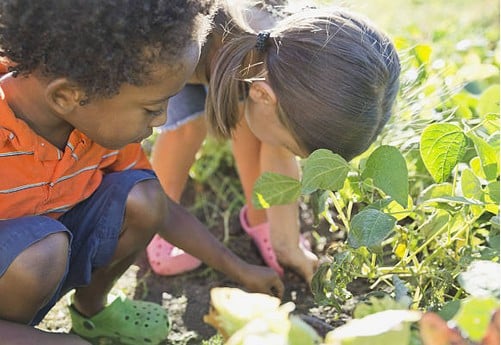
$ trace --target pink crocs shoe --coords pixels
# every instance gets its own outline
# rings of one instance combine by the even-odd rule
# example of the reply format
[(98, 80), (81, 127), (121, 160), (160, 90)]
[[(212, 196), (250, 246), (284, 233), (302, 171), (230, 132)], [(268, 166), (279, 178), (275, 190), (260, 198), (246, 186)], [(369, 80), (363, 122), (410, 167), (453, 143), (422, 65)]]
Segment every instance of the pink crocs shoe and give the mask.
[(171, 276), (187, 272), (195, 269), (201, 265), (201, 261), (198, 259), (190, 255), (166, 241), (158, 235), (155, 235), (151, 242), (149, 244), (146, 249), (148, 260), (153, 271), (158, 275)]
[(247, 206), (244, 206), (240, 212), (240, 222), (242, 227), (247, 234), (252, 238), (258, 249), (261, 255), (267, 266), (268, 266), (274, 270), (282, 277), (284, 274), (284, 270), (279, 264), (277, 260), (276, 255), (272, 247), (270, 236), (270, 227), (268, 222), (260, 224), (256, 226), (252, 227), (248, 224), (247, 217)]

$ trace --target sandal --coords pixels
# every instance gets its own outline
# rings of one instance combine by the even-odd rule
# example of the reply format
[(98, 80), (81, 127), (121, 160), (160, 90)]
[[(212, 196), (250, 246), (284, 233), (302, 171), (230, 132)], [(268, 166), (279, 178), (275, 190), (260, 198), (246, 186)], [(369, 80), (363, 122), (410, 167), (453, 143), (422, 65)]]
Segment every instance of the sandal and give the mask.
[(176, 247), (165, 240), (157, 234), (154, 237), (149, 244), (146, 249), (148, 260), (153, 271), (158, 275), (171, 276), (187, 272), (195, 269), (200, 266), (202, 262), (198, 259), (185, 252), (181, 249)]
[(98, 313), (91, 317), (86, 317), (78, 312), (72, 304), (69, 307), (72, 323), (72, 332), (84, 338), (89, 339), (105, 337), (112, 339), (126, 345), (149, 344), (155, 345), (165, 340), (170, 330), (170, 321), (165, 310), (159, 305), (151, 302), (139, 301), (135, 301), (121, 297), (117, 297), (113, 302)]
[(276, 255), (272, 247), (270, 237), (270, 227), (268, 222), (260, 224), (256, 226), (252, 227), (248, 224), (247, 217), (247, 206), (244, 206), (240, 212), (240, 222), (242, 227), (247, 234), (252, 238), (258, 249), (266, 265), (275, 270), (282, 278), (284, 274), (283, 268), (279, 264), (277, 260)]

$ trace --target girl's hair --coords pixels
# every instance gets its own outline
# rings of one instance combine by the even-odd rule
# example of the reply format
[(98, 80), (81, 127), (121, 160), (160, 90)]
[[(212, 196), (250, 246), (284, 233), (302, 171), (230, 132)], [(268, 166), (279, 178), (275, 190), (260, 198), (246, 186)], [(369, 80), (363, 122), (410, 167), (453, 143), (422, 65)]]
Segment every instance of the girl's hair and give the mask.
[(291, 133), (302, 149), (310, 153), (318, 148), (327, 148), (349, 160), (366, 150), (376, 138), (390, 117), (399, 86), (400, 65), (398, 55), (389, 38), (378, 30), (368, 21), (341, 8), (319, 9), (308, 8), (286, 17), (270, 30), (270, 35), (262, 49), (256, 49), (257, 33), (242, 29), (236, 34), (229, 33), (212, 72), (206, 109), (209, 122), (215, 134), (222, 137), (229, 137), (240, 119), (238, 103), (246, 84), (255, 80), (266, 80), (275, 92), (278, 102), (277, 112), (281, 122)]
[(203, 42), (209, 26), (209, 20), (215, 9), (214, 0), (46, 0), (42, 1), (26, 0), (3, 0), (0, 4), (0, 54), (10, 60), (14, 74), (29, 74), (36, 70), (49, 78), (66, 77), (75, 82), (85, 90), (88, 96), (101, 96), (108, 97), (117, 93), (121, 84), (126, 83), (137, 85), (147, 83), (153, 63), (163, 61), (174, 66), (178, 61), (179, 54), (193, 41)]

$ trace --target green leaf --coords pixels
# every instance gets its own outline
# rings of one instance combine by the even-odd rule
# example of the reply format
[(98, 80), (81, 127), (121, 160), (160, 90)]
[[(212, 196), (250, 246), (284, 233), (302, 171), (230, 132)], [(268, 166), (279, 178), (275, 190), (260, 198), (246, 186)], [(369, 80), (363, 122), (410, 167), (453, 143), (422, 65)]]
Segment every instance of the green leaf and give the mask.
[(500, 85), (492, 85), (483, 92), (479, 98), (479, 102), (477, 106), (477, 110), (480, 116), (484, 117), (489, 114), (499, 113), (500, 109)]
[(473, 171), (469, 169), (462, 170), (461, 179), (461, 189), (464, 196), (468, 198), (472, 198), (478, 200), (482, 200), (483, 192), (481, 184), (479, 180), (473, 172)]
[(483, 260), (477, 260), (472, 262), (465, 272), (459, 274), (458, 281), (463, 289), (471, 295), (477, 297), (499, 297), (500, 282), (500, 267), (499, 263)]
[(460, 197), (445, 196), (443, 197), (434, 198), (424, 201), (424, 204), (433, 203), (437, 202), (438, 203), (446, 203), (454, 205), (454, 204), (467, 205), (484, 205), (484, 203), (480, 201), (477, 200)]
[(439, 183), (446, 181), (454, 168), (460, 160), (465, 152), (466, 142), (466, 138), (460, 127), (452, 124), (432, 124), (425, 128), (421, 136), (420, 145), (420, 153), (426, 168), (435, 181)]
[(441, 310), (438, 311), (439, 316), (441, 317), (446, 321), (448, 321), (452, 319), (457, 313), (461, 305), (461, 304), (459, 300), (453, 300), (446, 303)]
[(500, 202), (500, 182), (498, 181), (492, 181), (494, 182), (490, 182), (487, 186), (487, 191), (489, 195), (495, 203), (499, 204)]
[(408, 172), (405, 159), (396, 147), (383, 145), (376, 149), (367, 160), (365, 168), (362, 174), (362, 179), (372, 178), (374, 185), (382, 190), (405, 208), (407, 207), (409, 190), (408, 183)]
[(489, 297), (485, 298), (473, 297), (462, 301), (460, 309), (453, 319), (455, 322), (468, 338), (475, 342), (479, 342), (483, 337), (487, 329), (491, 319), (492, 312), (499, 307), (499, 300), (495, 298)]
[(424, 236), (427, 240), (429, 238), (449, 224), (450, 218), (449, 213), (443, 210), (437, 209), (432, 215), (428, 217), (422, 225), (418, 228), (418, 232)]
[(313, 215), (314, 221), (313, 219), (313, 224), (316, 228), (320, 223), (320, 216), (324, 213), (326, 209), (329, 196), (329, 192), (327, 191), (317, 190), (310, 195), (309, 205), (310, 205)]
[(257, 208), (267, 208), (273, 205), (280, 205), (293, 203), (299, 198), (300, 192), (300, 182), (293, 178), (283, 175), (269, 172), (265, 172), (259, 177), (254, 186), (253, 193), (253, 205)]
[(486, 177), (487, 181), (494, 181), (499, 175), (499, 150), (495, 146), (490, 144), (481, 138), (477, 136), (472, 133), (469, 133), (468, 136), (474, 143), (477, 153), (480, 158), (482, 164), (482, 168)]
[(397, 220), (395, 218), (375, 209), (368, 208), (363, 210), (352, 218), (351, 222), (350, 231), (348, 234), (348, 244), (353, 248), (358, 248), (364, 246), (368, 248), (379, 246), (389, 235), (394, 228)]
[[(498, 114), (490, 113), (485, 116), (484, 122), (484, 126), (489, 134), (494, 134), (499, 132), (500, 128), (500, 115)], [(499, 106), (498, 109), (499, 111)]]
[(288, 345), (318, 345), (323, 341), (313, 328), (299, 317), (291, 314), (289, 318), (290, 322), (290, 330), (288, 334)]
[(302, 193), (309, 194), (318, 189), (335, 191), (343, 187), (344, 182), (350, 169), (349, 164), (340, 156), (326, 149), (320, 149), (313, 152), (305, 161), (303, 167), (303, 175), (301, 183), (302, 187)]
[(432, 52), (432, 48), (430, 45), (424, 44), (417, 44), (414, 48), (414, 52), (416, 57), (420, 63), (424, 64), (428, 64), (430, 61), (430, 57)]

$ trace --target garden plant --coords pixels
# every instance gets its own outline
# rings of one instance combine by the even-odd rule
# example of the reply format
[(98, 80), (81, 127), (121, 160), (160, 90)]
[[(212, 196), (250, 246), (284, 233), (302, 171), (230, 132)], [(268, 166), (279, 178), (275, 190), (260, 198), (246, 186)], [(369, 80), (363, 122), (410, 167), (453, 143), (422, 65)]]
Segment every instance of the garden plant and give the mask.
[[(500, 94), (499, 3), (493, 0), (449, 0), (351, 1), (318, 0), (317, 4), (338, 4), (366, 14), (393, 38), (402, 62), (401, 87), (393, 117), (376, 142), (362, 155), (349, 162), (331, 151), (319, 149), (300, 162), (302, 174), (298, 180), (271, 173), (262, 174), (254, 188), (254, 205), (264, 208), (297, 201), (313, 215), (312, 243), (322, 243), (322, 264), (314, 277), (311, 288), (318, 316), (325, 310), (333, 311), (343, 322), (332, 323), (328, 332), (321, 332), (296, 314), (299, 304), (259, 294), (249, 294), (235, 287), (219, 289), (213, 281), (228, 283), (207, 267), (177, 278), (156, 277), (149, 271), (142, 272), (134, 286), (127, 282), (123, 292), (138, 299), (154, 299), (158, 291), (173, 320), (173, 329), (166, 344), (239, 345), (243, 344), (304, 345), (314, 344), (399, 345), (499, 344), (500, 259), (499, 254), (500, 141), (499, 102)], [(192, 187), (189, 208), (201, 218), (209, 228), (222, 227), (221, 240), (229, 246), (235, 236), (233, 225), (244, 200), (234, 169), (230, 144), (207, 138), (190, 172)], [(200, 339), (190, 335), (176, 324), (189, 312), (181, 304), (190, 304), (189, 295), (183, 298), (163, 293), (174, 284), (185, 285), (195, 281), (207, 283), (186, 288), (197, 291), (194, 310), (197, 318), (218, 334)], [(46, 319), (41, 328), (66, 331), (72, 326), (58, 323), (66, 311), (56, 308), (52, 318)], [(214, 287), (210, 293), (210, 305), (200, 305), (201, 296), (209, 293), (207, 286)], [(172, 304), (176, 300), (184, 315), (177, 317)], [(147, 152), (155, 139), (154, 135), (143, 142)], [(327, 228), (330, 235), (328, 243), (321, 229)]]
[[(451, 32), (445, 27), (439, 27), (430, 33), (420, 32), (417, 25), (410, 25), (396, 39), (403, 63), (403, 76), (398, 105), (394, 117), (378, 143), (350, 164), (337, 154), (320, 148), (301, 162), (303, 176), (299, 180), (273, 173), (264, 173), (256, 183), (254, 190), (254, 205), (264, 208), (292, 202), (300, 198), (309, 204), (318, 220), (327, 220), (332, 232), (339, 232), (343, 240), (332, 243), (329, 250), (330, 260), (320, 267), (314, 278), (312, 287), (316, 302), (321, 305), (331, 305), (340, 310), (352, 296), (349, 286), (355, 280), (365, 281), (372, 291), (365, 301), (356, 306), (353, 316), (361, 322), (352, 322), (328, 334), (323, 344), (450, 344), (455, 336), (463, 343), (490, 344), (489, 324), (499, 305), (499, 179), (500, 175), (499, 140), (499, 26), (492, 22), (472, 22), (469, 35), (460, 37), (468, 31)], [(322, 340), (312, 335), (309, 343), (297, 335), (298, 321), (287, 317), (287, 307), (270, 307), (269, 301), (262, 301), (264, 311), (256, 311), (231, 338), (224, 323), (242, 311), (224, 309), (225, 301), (214, 292), (212, 299), (214, 310), (207, 320), (226, 335), (227, 344), (246, 344), (245, 339), (278, 339), (273, 344), (319, 344)], [(449, 321), (442, 334), (453, 334), (441, 341), (426, 312), (435, 312), (444, 322)], [(287, 326), (272, 326), (272, 311), (279, 312)], [(231, 301), (231, 292), (227, 291), (227, 299)], [(421, 328), (416, 322), (422, 319)]]

